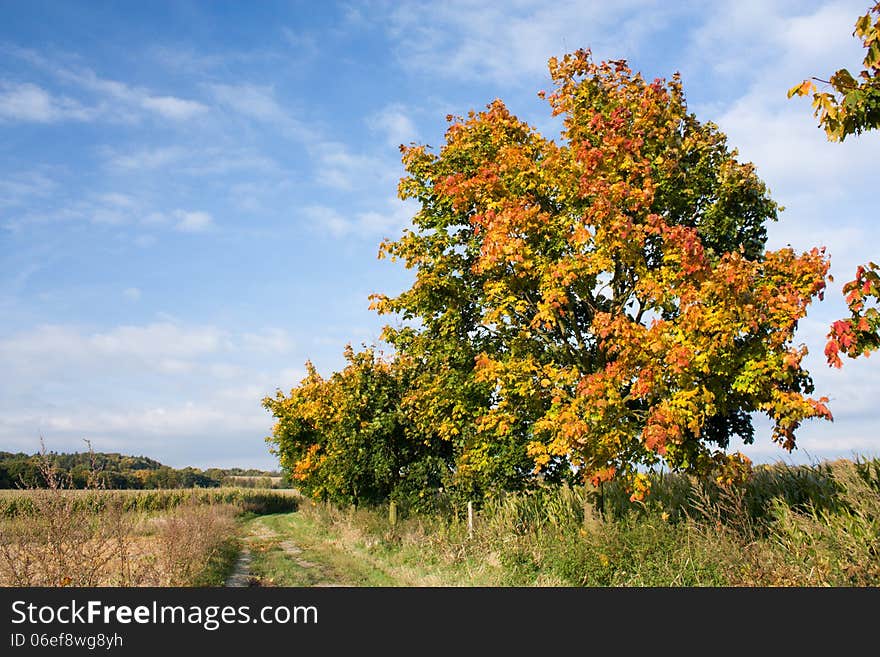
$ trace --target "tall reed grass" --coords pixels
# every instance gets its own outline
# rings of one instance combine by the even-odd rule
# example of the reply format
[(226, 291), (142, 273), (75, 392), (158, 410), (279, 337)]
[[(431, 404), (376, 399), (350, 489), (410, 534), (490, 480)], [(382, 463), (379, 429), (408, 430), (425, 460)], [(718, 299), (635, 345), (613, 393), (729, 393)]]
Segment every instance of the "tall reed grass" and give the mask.
[(726, 487), (682, 475), (654, 473), (650, 498), (643, 502), (631, 502), (622, 485), (606, 485), (601, 491), (575, 487), (548, 487), (487, 501), (477, 513), (470, 530), (463, 510), (444, 516), (404, 515), (391, 527), (386, 509), (337, 509), (321, 504), (302, 509), (349, 546), (378, 545), (392, 560), (414, 552), (460, 567), (462, 572), (451, 581), (459, 583), (472, 573), (474, 584), (599, 586), (880, 586), (880, 461), (856, 459), (801, 466), (781, 464), (757, 467), (745, 487)]

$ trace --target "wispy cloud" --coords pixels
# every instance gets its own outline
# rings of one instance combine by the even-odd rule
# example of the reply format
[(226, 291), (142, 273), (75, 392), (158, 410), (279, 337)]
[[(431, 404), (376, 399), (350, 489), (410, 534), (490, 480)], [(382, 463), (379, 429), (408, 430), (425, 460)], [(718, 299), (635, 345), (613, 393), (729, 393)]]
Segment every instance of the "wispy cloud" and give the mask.
[(340, 190), (350, 190), (371, 186), (378, 182), (390, 182), (393, 178), (384, 162), (372, 156), (353, 152), (343, 142), (325, 141), (310, 146), (309, 150), (314, 162), (315, 179), (320, 185)]
[[(274, 327), (236, 333), (209, 325), (191, 325), (169, 320), (137, 325), (125, 325), (91, 331), (71, 325), (45, 325), (0, 338), (0, 365), (6, 375), (0, 381), (0, 444), (13, 449), (35, 450), (37, 436), (44, 433), (51, 449), (81, 449), (83, 436), (92, 440), (96, 450), (131, 451), (131, 445), (118, 437), (138, 433), (138, 448), (159, 459), (178, 458), (174, 445), (205, 441), (206, 464), (215, 465), (221, 451), (237, 444), (246, 454), (263, 454), (262, 437), (270, 431), (271, 418), (259, 404), (261, 397), (271, 393), (283, 379), (275, 367), (262, 372), (247, 359), (255, 357), (269, 362), (294, 348), (287, 331)], [(59, 398), (51, 392), (62, 386), (76, 386), (71, 394)], [(250, 363), (245, 368), (237, 360)]]
[(204, 232), (210, 229), (215, 225), (212, 217), (209, 213), (201, 211), (191, 211), (177, 210), (173, 215), (179, 220), (175, 226), (175, 230), (188, 233), (197, 233)]
[(152, 170), (165, 167), (186, 157), (187, 153), (186, 149), (178, 146), (161, 146), (157, 147), (134, 150), (127, 150), (123, 152), (115, 152), (105, 148), (102, 152), (106, 159), (108, 167), (115, 170), (130, 171)]
[(175, 362), (186, 361), (219, 351), (228, 339), (224, 333), (215, 327), (190, 327), (164, 322), (144, 325), (124, 325), (105, 331), (87, 332), (68, 325), (44, 325), (25, 332), (0, 339), (0, 360), (9, 374), (24, 375), (33, 382), (34, 377), (60, 373), (66, 368), (80, 372), (93, 374), (97, 371), (111, 372), (135, 363), (149, 370), (166, 370), (173, 367)]
[(258, 333), (245, 333), (242, 337), (242, 342), (245, 348), (251, 351), (270, 354), (282, 354), (290, 352), (293, 347), (293, 342), (287, 331), (277, 328), (270, 328)]
[(20, 84), (0, 83), (0, 121), (14, 121), (44, 123), (52, 123), (64, 121), (87, 121), (93, 119), (96, 114), (94, 110), (86, 108), (73, 99), (63, 96), (55, 96), (35, 84), (28, 83)]
[(368, 125), (374, 130), (384, 134), (386, 142), (389, 146), (396, 148), (401, 145), (407, 145), (411, 142), (418, 141), (418, 130), (406, 109), (403, 105), (395, 103), (387, 106), (375, 115), (368, 119)]
[[(146, 324), (122, 325), (103, 330), (90, 331), (73, 325), (55, 324), (38, 326), (26, 331), (0, 338), (0, 362), (11, 376), (22, 376), (29, 381), (41, 380), (53, 374), (67, 376), (74, 372), (80, 375), (102, 373), (108, 376), (135, 367), (154, 372), (174, 373), (216, 365), (222, 357), (243, 352), (262, 354), (287, 354), (293, 347), (292, 337), (283, 329), (269, 327), (258, 331), (233, 333), (211, 325), (192, 325), (174, 321), (158, 321)], [(127, 288), (122, 293), (133, 301), (141, 297), (139, 288)]]
[(287, 110), (277, 98), (274, 87), (251, 84), (210, 84), (205, 86), (218, 104), (243, 117), (262, 123), (268, 124), (288, 137), (303, 140), (312, 139), (312, 131), (307, 128)]
[(629, 0), (618, 2), (563, 0), (551, 3), (525, 0), (514, 3), (488, 3), (471, 0), (455, 0), (441, 3), (431, 2), (395, 4), (386, 26), (396, 45), (396, 53), (402, 66), (411, 70), (426, 71), (445, 78), (486, 81), (515, 86), (545, 72), (548, 58), (581, 47), (591, 47), (599, 54), (609, 54), (614, 57), (631, 56), (638, 51), (647, 34), (668, 22), (676, 10), (666, 4), (643, 0)]
[(99, 117), (110, 120), (136, 120), (143, 114), (157, 115), (166, 119), (178, 121), (188, 120), (207, 111), (208, 107), (198, 101), (155, 92), (142, 86), (132, 85), (102, 77), (88, 67), (73, 68), (58, 64), (48, 57), (29, 49), (6, 47), (6, 51), (33, 66), (50, 74), (58, 81), (83, 94), (91, 94), (90, 105), (64, 97), (56, 98), (41, 88), (29, 83), (18, 86), (7, 105), (15, 110), (20, 119), (28, 115), (37, 117), (31, 120), (51, 121), (55, 117), (89, 120)]
[(198, 115), (206, 111), (208, 107), (196, 101), (182, 99), (170, 96), (146, 96), (141, 102), (144, 108), (154, 111), (167, 118), (177, 120), (186, 120)]
[(10, 173), (0, 179), (0, 208), (9, 208), (24, 205), (32, 202), (36, 199), (44, 198), (50, 195), (57, 186), (56, 181), (40, 170), (30, 170)]
[(123, 296), (127, 299), (131, 301), (136, 301), (140, 299), (141, 295), (141, 290), (136, 287), (130, 287), (123, 290)]
[(353, 236), (364, 238), (396, 238), (411, 221), (418, 205), (411, 201), (404, 202), (392, 197), (387, 201), (385, 207), (380, 210), (374, 210), (355, 212), (348, 216), (344, 216), (338, 211), (330, 207), (319, 205), (314, 205), (304, 208), (303, 213), (309, 226), (314, 230), (338, 238)]

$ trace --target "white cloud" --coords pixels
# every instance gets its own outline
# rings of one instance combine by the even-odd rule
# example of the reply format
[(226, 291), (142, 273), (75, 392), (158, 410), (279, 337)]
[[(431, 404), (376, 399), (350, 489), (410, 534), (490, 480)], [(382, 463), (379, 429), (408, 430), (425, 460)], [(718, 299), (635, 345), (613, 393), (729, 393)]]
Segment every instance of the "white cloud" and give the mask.
[(196, 101), (165, 95), (156, 95), (143, 87), (133, 86), (117, 81), (102, 78), (90, 69), (74, 70), (52, 66), (53, 71), (59, 77), (87, 90), (94, 92), (105, 99), (111, 98), (128, 106), (130, 112), (136, 109), (143, 109), (168, 119), (177, 120), (187, 120), (206, 111), (207, 107)]
[(328, 141), (315, 144), (309, 149), (315, 161), (315, 179), (319, 184), (336, 189), (347, 191), (368, 186), (380, 182), (391, 182), (390, 169), (377, 159), (366, 155), (352, 153), (345, 144)]
[(79, 436), (92, 436), (111, 437), (115, 434), (128, 434), (135, 427), (141, 441), (145, 437), (174, 437), (187, 438), (194, 435), (210, 435), (220, 433), (258, 434), (264, 432), (271, 423), (268, 413), (259, 408), (258, 399), (254, 402), (252, 411), (243, 413), (241, 408), (230, 409), (219, 403), (206, 402), (196, 403), (190, 401), (173, 405), (147, 405), (128, 409), (122, 408), (108, 410), (92, 409), (86, 410), (60, 409), (41, 414), (31, 412), (16, 414), (6, 418), (6, 427), (0, 426), (0, 438), (6, 439), (13, 428), (23, 427), (31, 431), (38, 427), (49, 434), (58, 433), (64, 434), (75, 433)]
[(395, 198), (387, 199), (384, 210), (373, 210), (353, 213), (348, 217), (343, 216), (338, 210), (325, 206), (315, 205), (304, 208), (303, 213), (312, 228), (338, 238), (350, 235), (373, 238), (378, 237), (397, 238), (405, 226), (409, 225), (418, 207), (414, 201), (401, 201)]
[(166, 214), (153, 211), (141, 218), (141, 223), (146, 226), (158, 226), (167, 225), (171, 220)]
[[(22, 85), (16, 98), (16, 107), (21, 106), (38, 117), (54, 117), (77, 118), (84, 120), (99, 116), (116, 121), (128, 121), (137, 120), (143, 111), (173, 120), (187, 120), (207, 111), (208, 107), (196, 101), (165, 94), (157, 94), (143, 87), (103, 78), (89, 68), (68, 68), (35, 51), (21, 48), (7, 48), (6, 51), (31, 65), (47, 72), (63, 83), (71, 86), (81, 93), (89, 92), (95, 96), (91, 107), (85, 108), (77, 101), (65, 98), (55, 99), (42, 89), (31, 84)], [(51, 118), (38, 118), (33, 120), (54, 120)]]
[(136, 287), (130, 287), (123, 290), (123, 295), (127, 299), (131, 301), (136, 301), (140, 299), (141, 295), (141, 290)]
[(510, 86), (526, 81), (533, 82), (536, 76), (546, 73), (547, 59), (581, 47), (591, 47), (596, 54), (609, 52), (611, 57), (630, 57), (639, 50), (647, 34), (668, 22), (670, 16), (675, 10), (667, 3), (656, 3), (649, 0), (627, 0), (619, 2), (564, 0), (557, 2), (520, 1), (512, 3), (487, 3), (476, 0), (456, 0), (442, 3), (401, 3), (396, 5), (387, 23), (388, 29), (396, 44), (396, 53), (402, 66), (457, 80), (488, 80)]
[(160, 146), (151, 148), (131, 149), (121, 152), (106, 148), (99, 151), (105, 162), (105, 167), (113, 173), (148, 172), (161, 169), (166, 173), (170, 173), (202, 177), (244, 172), (266, 175), (283, 175), (284, 171), (278, 163), (270, 157), (249, 148), (210, 147), (185, 148), (178, 146)]
[(1, 83), (0, 88), (0, 120), (45, 123), (50, 123), (68, 120), (86, 121), (94, 118), (94, 113), (70, 98), (54, 96), (40, 87), (31, 83), (19, 84), (11, 84)]
[(286, 113), (276, 99), (273, 88), (249, 84), (232, 85), (224, 84), (212, 84), (207, 87), (217, 101), (240, 114), (262, 121), (271, 122), (284, 122), (288, 120)]
[[(97, 450), (143, 453), (166, 462), (203, 451), (205, 464), (214, 465), (222, 453), (232, 461), (268, 456), (262, 439), (271, 430), (272, 418), (259, 403), (264, 396), (272, 394), (279, 380), (273, 361), (293, 347), (285, 330), (274, 328), (235, 333), (212, 326), (191, 326), (169, 319), (144, 325), (128, 325), (93, 331), (67, 325), (38, 326), (0, 339), (0, 368), (5, 375), (0, 381), (0, 443), (8, 449), (36, 450), (38, 435), (44, 435), (50, 449), (64, 450), (83, 449), (82, 438), (89, 438)], [(268, 367), (260, 371), (261, 359)]]
[(105, 204), (123, 208), (129, 208), (133, 207), (137, 204), (132, 197), (118, 192), (111, 192), (98, 195), (98, 200)]
[(114, 169), (126, 170), (148, 170), (162, 168), (183, 158), (187, 153), (183, 148), (176, 146), (161, 147), (138, 150), (128, 150), (123, 153), (117, 153), (107, 150), (103, 151), (109, 166)]
[(16, 207), (29, 204), (35, 200), (49, 195), (57, 186), (56, 181), (40, 171), (22, 171), (9, 174), (0, 179), (0, 208)]
[(155, 236), (149, 235), (139, 235), (134, 238), (133, 243), (140, 248), (147, 248), (152, 246), (157, 242)]
[(223, 106), (244, 117), (263, 123), (269, 124), (286, 136), (305, 141), (313, 139), (312, 131), (304, 127), (281, 103), (277, 98), (273, 87), (250, 84), (211, 84), (206, 86), (217, 102)]
[(275, 389), (279, 389), (286, 392), (299, 384), (306, 377), (306, 372), (304, 369), (296, 368), (287, 368), (280, 371), (276, 378), (278, 383), (276, 385)]
[(194, 233), (205, 232), (214, 226), (213, 219), (209, 213), (200, 211), (190, 211), (176, 210), (174, 216), (179, 220), (174, 229), (181, 232)]
[(225, 334), (215, 327), (187, 327), (165, 322), (161, 322), (140, 326), (120, 326), (109, 330), (89, 333), (70, 326), (58, 325), (44, 325), (0, 340), (0, 361), (10, 376), (20, 376), (30, 381), (34, 377), (46, 377), (57, 374), (64, 378), (75, 372), (111, 374), (124, 371), (136, 364), (148, 371), (160, 371), (171, 363), (195, 359), (222, 350), (227, 340)]
[(247, 333), (242, 336), (243, 347), (250, 351), (273, 354), (282, 354), (290, 352), (293, 346), (293, 342), (287, 332), (282, 329), (274, 328), (270, 328), (258, 333)]
[(143, 107), (156, 112), (167, 118), (175, 120), (186, 120), (203, 113), (207, 111), (207, 107), (199, 102), (168, 96), (147, 96), (141, 102)]
[(352, 223), (346, 219), (334, 209), (324, 206), (309, 206), (303, 209), (303, 213), (308, 220), (311, 226), (321, 232), (327, 232), (336, 237), (340, 237), (345, 235), (351, 231), (352, 227)]
[(385, 134), (387, 144), (395, 148), (402, 144), (406, 145), (418, 139), (418, 130), (402, 105), (398, 104), (390, 104), (368, 120), (370, 127)]

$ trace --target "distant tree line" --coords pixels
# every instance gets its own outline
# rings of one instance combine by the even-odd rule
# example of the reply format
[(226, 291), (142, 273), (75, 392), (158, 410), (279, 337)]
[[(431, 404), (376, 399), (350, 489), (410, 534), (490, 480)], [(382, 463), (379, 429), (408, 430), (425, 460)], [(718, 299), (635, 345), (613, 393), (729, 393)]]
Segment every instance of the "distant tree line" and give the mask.
[(0, 452), (0, 488), (5, 489), (33, 486), (42, 487), (45, 482), (39, 466), (41, 458), (47, 458), (61, 474), (69, 478), (70, 487), (84, 488), (92, 482), (109, 489), (145, 489), (235, 486), (254, 487), (286, 487), (286, 481), (279, 472), (237, 468), (211, 468), (203, 470), (191, 467), (176, 469), (146, 457), (100, 452), (28, 454), (22, 453)]

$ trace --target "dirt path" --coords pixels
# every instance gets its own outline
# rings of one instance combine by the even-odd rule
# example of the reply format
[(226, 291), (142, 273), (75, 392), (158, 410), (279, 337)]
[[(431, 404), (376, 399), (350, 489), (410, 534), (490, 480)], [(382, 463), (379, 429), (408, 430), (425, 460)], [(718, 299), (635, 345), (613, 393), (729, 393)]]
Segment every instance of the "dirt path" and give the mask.
[(239, 555), (232, 572), (227, 579), (225, 583), (225, 587), (246, 587), (253, 585), (253, 579), (250, 568), (252, 561), (252, 555), (248, 546), (244, 545)]
[(233, 573), (226, 582), (226, 586), (283, 586), (306, 587), (351, 586), (386, 586), (399, 584), (396, 578), (364, 549), (355, 549), (342, 541), (337, 531), (326, 527), (310, 514), (299, 511), (254, 517), (244, 527), (243, 548)]
[(303, 558), (303, 550), (290, 538), (284, 537), (258, 517), (251, 521), (247, 534), (242, 538), (243, 546), (232, 572), (225, 582), (225, 587), (243, 587), (272, 585), (276, 583), (272, 580), (265, 580), (253, 572), (254, 553), (278, 552), (272, 557), (290, 562), (288, 566), (308, 572), (307, 577), (310, 586), (337, 586), (341, 584), (326, 578), (326, 573), (321, 565)]

